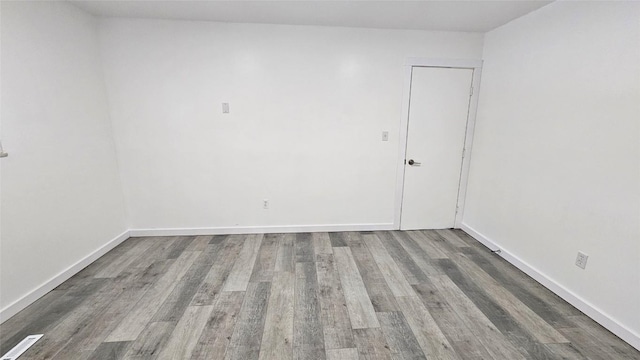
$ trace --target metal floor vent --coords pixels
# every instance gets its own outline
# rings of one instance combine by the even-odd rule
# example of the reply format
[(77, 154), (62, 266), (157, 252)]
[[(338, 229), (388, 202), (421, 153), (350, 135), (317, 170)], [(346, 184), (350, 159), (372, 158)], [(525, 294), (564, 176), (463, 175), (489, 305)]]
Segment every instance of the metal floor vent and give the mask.
[(0, 358), (0, 360), (15, 360), (25, 352), (43, 336), (43, 334), (39, 334), (35, 335), (29, 335), (19, 343), (13, 348)]

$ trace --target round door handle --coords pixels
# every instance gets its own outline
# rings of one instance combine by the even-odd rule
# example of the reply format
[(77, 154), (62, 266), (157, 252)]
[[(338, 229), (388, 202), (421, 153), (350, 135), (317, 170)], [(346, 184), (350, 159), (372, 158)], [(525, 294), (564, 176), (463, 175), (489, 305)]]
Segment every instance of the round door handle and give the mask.
[(409, 165), (414, 165), (415, 161), (412, 159), (411, 158), (408, 162)]
[(417, 162), (412, 159), (410, 159), (409, 161), (408, 159), (408, 164), (412, 166), (419, 166), (422, 164), (418, 162)]

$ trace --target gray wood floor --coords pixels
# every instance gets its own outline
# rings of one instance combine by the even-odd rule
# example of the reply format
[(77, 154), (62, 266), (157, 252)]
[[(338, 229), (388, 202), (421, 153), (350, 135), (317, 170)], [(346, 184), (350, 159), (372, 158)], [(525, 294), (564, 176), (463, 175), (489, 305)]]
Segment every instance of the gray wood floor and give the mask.
[(28, 335), (44, 332), (45, 336), (19, 359), (31, 359), (377, 359), (640, 359), (640, 353), (459, 230), (431, 231), (320, 233), (139, 238), (129, 239), (41, 299), (0, 326), (1, 355)]

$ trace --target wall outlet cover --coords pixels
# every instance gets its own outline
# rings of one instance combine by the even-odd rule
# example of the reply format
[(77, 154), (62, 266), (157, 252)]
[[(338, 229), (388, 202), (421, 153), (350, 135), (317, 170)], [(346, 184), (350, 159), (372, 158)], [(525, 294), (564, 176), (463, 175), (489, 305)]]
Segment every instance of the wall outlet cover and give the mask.
[(387, 131), (383, 131), (382, 134), (382, 141), (388, 141), (389, 137), (389, 132)]
[(577, 266), (585, 270), (587, 262), (589, 256), (586, 254), (580, 251), (579, 251), (577, 255), (575, 263), (576, 265)]

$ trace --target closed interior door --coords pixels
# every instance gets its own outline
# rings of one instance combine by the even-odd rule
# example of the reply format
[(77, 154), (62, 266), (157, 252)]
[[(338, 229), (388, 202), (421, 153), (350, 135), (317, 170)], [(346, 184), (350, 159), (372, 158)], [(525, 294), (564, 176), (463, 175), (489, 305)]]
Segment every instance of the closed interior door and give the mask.
[(405, 169), (401, 218), (401, 229), (430, 229), (453, 228), (455, 221), (459, 188), (473, 74), (473, 69), (426, 67), (412, 67)]

